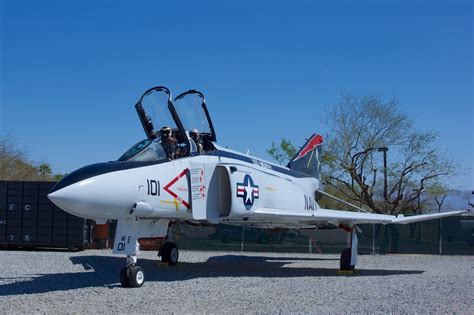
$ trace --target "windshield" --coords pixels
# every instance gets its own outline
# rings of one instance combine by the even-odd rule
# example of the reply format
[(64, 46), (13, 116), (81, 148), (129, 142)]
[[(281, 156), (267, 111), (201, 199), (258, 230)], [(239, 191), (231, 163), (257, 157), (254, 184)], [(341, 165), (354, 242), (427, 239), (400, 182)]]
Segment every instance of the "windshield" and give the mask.
[(146, 139), (141, 141), (136, 144), (122, 155), (117, 161), (153, 161), (166, 160), (167, 156), (165, 150), (164, 150), (160, 140), (154, 140)]
[[(174, 102), (174, 106), (184, 127), (188, 132), (196, 128), (201, 134), (208, 134), (212, 135), (212, 138), (215, 138), (213, 129), (212, 124), (206, 115), (207, 113), (204, 96), (201, 92), (193, 90), (184, 93), (175, 98)], [(216, 139), (211, 139), (214, 141)]]

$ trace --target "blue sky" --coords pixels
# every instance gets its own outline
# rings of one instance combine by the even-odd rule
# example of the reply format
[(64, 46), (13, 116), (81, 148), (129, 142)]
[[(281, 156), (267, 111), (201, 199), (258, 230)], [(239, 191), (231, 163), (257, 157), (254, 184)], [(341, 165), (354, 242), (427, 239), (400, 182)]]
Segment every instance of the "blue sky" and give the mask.
[(250, 150), (256, 156), (268, 158), (264, 150), (284, 136), (299, 144), (313, 132), (326, 133), (326, 127), (317, 119), (326, 107), (337, 102), (343, 92), (355, 95), (380, 94), (387, 98), (398, 97), (401, 107), (415, 122), (419, 130), (437, 130), (440, 134), (439, 145), (460, 162), (463, 174), (454, 179), (455, 186), (474, 189), (473, 136), (473, 4), (469, 1), (360, 1), (356, 3), (344, 1), (116, 1), (0, 1), (1, 33), (0, 81), (1, 85), (0, 135), (11, 133), (35, 161), (50, 163), (56, 172), (68, 172), (87, 164), (115, 159), (144, 135), (133, 106), (145, 90), (154, 85), (166, 85), (175, 95), (192, 88), (205, 92), (220, 144), (242, 151)]

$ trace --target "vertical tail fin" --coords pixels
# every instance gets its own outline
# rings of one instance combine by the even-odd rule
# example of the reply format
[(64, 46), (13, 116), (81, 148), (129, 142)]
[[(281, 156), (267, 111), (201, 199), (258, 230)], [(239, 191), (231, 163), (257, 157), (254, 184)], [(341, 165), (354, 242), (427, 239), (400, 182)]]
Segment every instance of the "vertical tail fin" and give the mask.
[(320, 179), (320, 157), (322, 146), (323, 140), (322, 136), (317, 134), (313, 134), (301, 148), (288, 164), (288, 166), (290, 169), (299, 171), (310, 175), (316, 178)]

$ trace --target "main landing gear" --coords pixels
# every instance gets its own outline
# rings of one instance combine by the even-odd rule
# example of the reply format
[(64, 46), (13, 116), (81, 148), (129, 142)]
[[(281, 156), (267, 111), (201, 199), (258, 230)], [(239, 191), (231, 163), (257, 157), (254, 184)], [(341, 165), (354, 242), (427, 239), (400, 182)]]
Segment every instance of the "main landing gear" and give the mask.
[(348, 226), (342, 224), (338, 227), (346, 231), (348, 235), (347, 239), (347, 243), (348, 247), (344, 249), (341, 253), (340, 260), (340, 271), (353, 271), (357, 263), (357, 255), (358, 243), (357, 234), (355, 230), (356, 229), (355, 225)]
[(159, 257), (160, 255), (163, 263), (167, 263), (171, 266), (177, 265), (179, 256), (179, 253), (178, 248), (174, 242), (168, 241), (163, 244), (158, 254)]
[(355, 265), (351, 265), (351, 248), (346, 248), (341, 252), (340, 261), (340, 270), (346, 271), (355, 269)]

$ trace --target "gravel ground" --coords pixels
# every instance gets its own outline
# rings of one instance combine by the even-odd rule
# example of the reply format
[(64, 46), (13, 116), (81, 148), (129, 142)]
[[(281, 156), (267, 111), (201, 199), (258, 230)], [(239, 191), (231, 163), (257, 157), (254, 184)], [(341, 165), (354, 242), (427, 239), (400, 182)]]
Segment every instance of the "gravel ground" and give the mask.
[(138, 263), (145, 269), (147, 281), (142, 288), (127, 289), (119, 286), (118, 279), (119, 272), (125, 261), (123, 257), (113, 256), (110, 251), (91, 250), (74, 253), (55, 251), (24, 251), (2, 250), (0, 254), (0, 314), (23, 313), (200, 313), (403, 313), (447, 313), (474, 314), (474, 256), (389, 255), (385, 256), (359, 256), (359, 268), (356, 275), (350, 276), (338, 275), (338, 255), (180, 251), (180, 265), (171, 267), (157, 263), (156, 252), (142, 252)]

